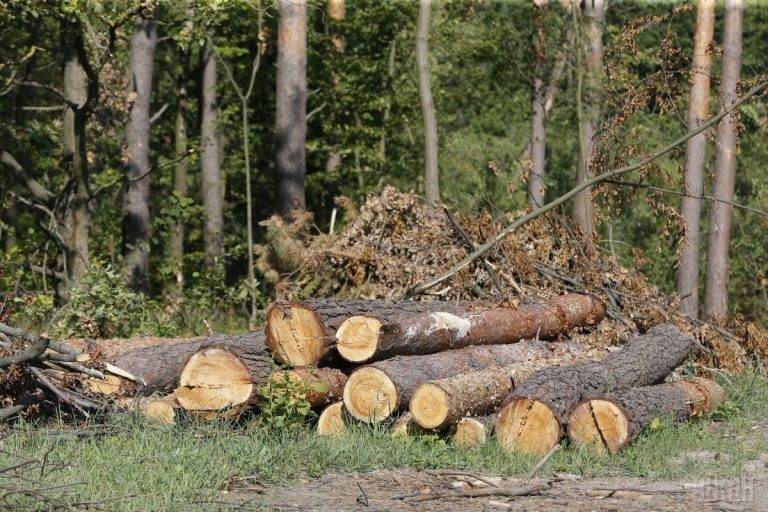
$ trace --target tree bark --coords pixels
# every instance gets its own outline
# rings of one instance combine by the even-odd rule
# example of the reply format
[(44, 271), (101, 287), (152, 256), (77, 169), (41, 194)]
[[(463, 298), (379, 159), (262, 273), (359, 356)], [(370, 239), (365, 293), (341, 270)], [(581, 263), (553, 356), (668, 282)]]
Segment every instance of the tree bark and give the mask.
[(585, 348), (576, 343), (556, 343), (549, 346), (543, 341), (532, 340), (506, 345), (474, 346), (427, 355), (411, 356), (400, 356), (361, 367), (352, 373), (344, 388), (344, 402), (348, 411), (359, 420), (374, 422), (380, 422), (402, 408), (408, 403), (419, 386), (430, 381), (450, 377), (467, 372), (480, 370), (495, 366), (504, 366), (563, 357), (565, 354), (582, 352)]
[[(718, 201), (713, 203), (710, 212), (710, 218), (707, 249), (707, 267), (705, 305), (705, 315), (708, 320), (723, 321), (728, 311), (729, 249), (733, 207), (730, 203)], [(730, 106), (737, 100), (737, 89), (741, 68), (743, 0), (726, 0), (725, 5), (722, 75), (720, 93), (720, 103), (723, 108)], [(738, 118), (735, 112), (731, 112), (718, 123), (715, 145), (715, 175), (712, 196), (727, 201), (733, 201), (736, 175), (737, 129)]]
[(438, 161), (438, 141), (436, 113), (431, 90), (429, 56), (429, 37), (432, 0), (419, 0), (419, 8), (416, 38), (416, 56), (420, 98), (424, 121), (425, 141), (425, 174), (424, 181), (426, 202), (434, 207), (440, 200)]
[[(187, 93), (186, 86), (182, 84), (178, 90), (178, 104), (175, 122), (175, 133), (174, 142), (177, 161), (174, 168), (173, 194), (177, 199), (185, 199), (188, 194), (188, 161), (186, 157), (188, 151), (187, 114)], [(171, 229), (168, 252), (168, 256), (173, 269), (175, 284), (172, 289), (175, 294), (179, 295), (184, 288), (184, 252), (185, 224), (183, 219), (179, 218), (174, 223)]]
[(635, 388), (603, 395), (580, 403), (570, 415), (568, 425), (568, 437), (577, 444), (587, 446), (599, 452), (617, 453), (638, 437), (642, 431), (650, 425), (654, 419), (670, 418), (677, 422), (685, 422), (698, 415), (712, 410), (724, 400), (724, 391), (715, 382), (702, 379)]
[(134, 290), (149, 293), (148, 275), (149, 271), (150, 241), (150, 113), (155, 50), (157, 39), (157, 30), (155, 20), (138, 15), (134, 24), (130, 50), (129, 120), (126, 126), (127, 160), (127, 182), (123, 199), (122, 238), (124, 261), (124, 272), (128, 283)]
[[(683, 193), (693, 197), (683, 197), (681, 201), (681, 214), (685, 222), (685, 238), (681, 248), (677, 281), (677, 292), (681, 299), (681, 311), (690, 318), (698, 318), (699, 298), (699, 245), (701, 206), (704, 178), (704, 164), (706, 157), (706, 134), (702, 133), (688, 140), (683, 173)], [(711, 56), (708, 49), (713, 40), (715, 0), (698, 0), (696, 23), (692, 61), (690, 100), (687, 121), (690, 130), (697, 127), (709, 116), (710, 77), (711, 73)]]
[(570, 409), (586, 398), (609, 392), (659, 383), (687, 358), (692, 342), (691, 338), (669, 324), (652, 327), (645, 335), (636, 337), (625, 346), (623, 350), (609, 354), (601, 361), (543, 369), (521, 384), (507, 400), (507, 404), (501, 409), (496, 426), (496, 435), (501, 445), (506, 449), (527, 453), (546, 454), (563, 436), (563, 426), (567, 421)]
[(306, 0), (278, 0), (279, 17), (278, 28), (278, 37), (276, 111), (276, 135), (277, 139), (276, 158), (277, 210), (281, 215), (288, 216), (292, 210), (302, 210), (306, 208), (305, 189), (306, 161), (305, 151), (306, 139), (306, 113), (307, 91), (306, 75), (307, 57), (306, 48), (307, 26), (307, 7)]
[(531, 166), (528, 178), (528, 201), (532, 208), (543, 207), (545, 195), (545, 171), (546, 137), (545, 121), (546, 117), (545, 104), (547, 91), (543, 77), (543, 70), (545, 61), (546, 41), (543, 14), (545, 2), (534, 2), (532, 20), (534, 31), (532, 47), (533, 61), (533, 83), (531, 99)]
[(300, 382), (304, 387), (306, 394), (306, 399), (312, 407), (317, 407), (340, 400), (342, 396), (343, 388), (347, 379), (346, 375), (338, 369), (328, 368), (296, 368), (289, 370), (285, 370), (274, 372), (270, 377), (270, 381), (279, 383), (287, 381), (296, 382)]
[(522, 305), (517, 308), (499, 307), (485, 307), (479, 303), (458, 304), (446, 302), (432, 302), (428, 309), (421, 311), (414, 310), (412, 302), (394, 302), (379, 310), (375, 309), (368, 313), (351, 317), (344, 321), (336, 332), (337, 350), (344, 359), (357, 363), (384, 359), (397, 355), (421, 355), (473, 345), (504, 344), (517, 342), (523, 339), (553, 339), (579, 326), (590, 326), (599, 323), (605, 316), (605, 305), (594, 296), (580, 294), (565, 294), (540, 305)]
[(201, 100), (201, 154), (200, 158), (201, 166), (204, 225), (203, 235), (205, 261), (206, 265), (214, 265), (217, 259), (222, 255), (223, 247), (223, 180), (222, 176), (218, 130), (217, 62), (209, 40), (201, 54), (202, 81), (200, 102)]
[[(577, 182), (584, 182), (593, 176), (590, 167), (591, 155), (594, 150), (594, 141), (601, 114), (603, 63), (603, 27), (606, 9), (605, 0), (586, 0), (584, 10), (587, 20), (587, 37), (584, 42), (586, 54), (586, 93), (583, 100), (586, 105), (586, 111), (580, 120), (580, 144), (581, 150), (577, 178)], [(594, 209), (591, 196), (591, 189), (589, 188), (575, 195), (574, 202), (573, 219), (586, 238), (591, 238), (594, 230)]]

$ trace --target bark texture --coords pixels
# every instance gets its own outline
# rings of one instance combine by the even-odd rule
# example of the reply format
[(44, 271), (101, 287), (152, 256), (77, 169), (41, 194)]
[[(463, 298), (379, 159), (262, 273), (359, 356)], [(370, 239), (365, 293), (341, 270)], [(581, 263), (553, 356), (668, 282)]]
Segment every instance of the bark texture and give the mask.
[[(362, 367), (352, 373), (345, 386), (344, 395), (345, 405), (352, 415), (362, 420), (380, 421), (405, 406), (411, 399), (415, 390), (421, 385), (430, 381), (451, 377), (462, 373), (481, 370), (496, 366), (506, 366), (561, 357), (569, 352), (577, 354), (585, 349), (581, 345), (573, 343), (558, 343), (549, 345), (543, 341), (530, 340), (508, 345), (474, 346), (427, 355), (407, 356), (399, 356)], [(389, 390), (371, 384), (375, 379), (367, 379), (366, 373), (373, 373), (382, 380), (388, 380), (386, 384)]]
[[(397, 355), (409, 355), (426, 354), (474, 345), (504, 344), (517, 342), (523, 339), (552, 339), (564, 334), (577, 327), (595, 325), (604, 318), (606, 310), (604, 304), (594, 296), (578, 294), (566, 294), (539, 305), (524, 305), (517, 308), (486, 308), (479, 304), (460, 304), (441, 302), (426, 303), (432, 305), (428, 310), (420, 312), (413, 309), (414, 302), (395, 302), (387, 304), (386, 308), (352, 318), (338, 329), (336, 336), (341, 356), (355, 362), (380, 360)], [(378, 331), (375, 323), (367, 322), (368, 317), (379, 322)]]
[(440, 201), (438, 160), (438, 147), (437, 122), (434, 102), (432, 98), (429, 58), (429, 41), (430, 23), (432, 0), (420, 0), (417, 25), (416, 44), (416, 54), (420, 99), (424, 122), (425, 142), (425, 173), (424, 177), (425, 195), (428, 204), (434, 206)]
[(133, 349), (117, 356), (112, 361), (114, 365), (130, 373), (143, 381), (144, 392), (170, 392), (178, 385), (180, 376), (189, 359), (198, 351), (211, 347), (248, 347), (246, 351), (268, 359), (268, 352), (265, 345), (263, 332), (258, 331), (244, 334), (224, 335), (219, 335), (172, 343), (166, 343)]
[(129, 93), (130, 108), (128, 121), (126, 126), (127, 160), (127, 182), (123, 199), (122, 237), (124, 261), (124, 273), (128, 283), (134, 290), (149, 293), (148, 280), (150, 248), (150, 149), (149, 145), (150, 133), (150, 109), (157, 30), (155, 20), (137, 15), (133, 28), (130, 46)]
[(205, 263), (212, 266), (216, 259), (221, 256), (223, 248), (223, 178), (221, 170), (220, 143), (218, 132), (217, 65), (216, 58), (209, 40), (201, 54), (202, 79), (200, 100), (201, 122), (200, 134), (201, 140), (200, 157), (204, 223), (203, 232)]
[(534, 37), (532, 46), (533, 62), (533, 79), (531, 101), (531, 144), (530, 148), (531, 166), (528, 178), (528, 202), (533, 209), (544, 205), (545, 191), (545, 160), (546, 136), (545, 121), (546, 117), (545, 104), (547, 92), (543, 77), (546, 43), (544, 22), (542, 16), (545, 3), (534, 3), (533, 10), (533, 17)]
[[(707, 250), (707, 267), (705, 305), (705, 317), (710, 320), (721, 321), (726, 317), (728, 309), (729, 250), (733, 208), (731, 204), (715, 200), (711, 206)], [(742, 23), (744, 4), (742, 0), (725, 0), (722, 72), (720, 94), (720, 102), (722, 109), (732, 105), (737, 99), (737, 88), (740, 75), (742, 46)], [(713, 197), (726, 201), (733, 201), (736, 175), (737, 131), (738, 120), (736, 112), (731, 112), (718, 123), (715, 145), (715, 176), (713, 186)]]
[[(583, 182), (591, 177), (590, 161), (601, 113), (603, 62), (603, 29), (606, 9), (605, 0), (584, 0), (584, 13), (586, 17), (586, 37), (584, 41), (586, 75), (584, 82), (584, 95), (580, 100), (584, 105), (584, 112), (580, 124), (581, 152), (577, 178), (577, 182)], [(587, 238), (592, 236), (594, 229), (594, 209), (591, 197), (591, 189), (586, 189), (575, 196), (574, 201), (573, 220)]]
[(306, 74), (307, 58), (306, 49), (307, 27), (307, 7), (306, 0), (278, 0), (279, 21), (278, 26), (278, 37), (276, 111), (276, 135), (277, 139), (276, 160), (277, 209), (280, 214), (285, 216), (293, 210), (302, 210), (306, 208), (305, 191), (306, 159), (305, 155), (306, 133), (306, 111), (307, 93)]
[[(693, 197), (683, 197), (681, 201), (681, 214), (685, 222), (685, 237), (681, 249), (677, 281), (677, 292), (681, 299), (681, 311), (690, 318), (698, 318), (699, 300), (699, 252), (701, 201), (704, 179), (704, 165), (706, 157), (706, 133), (701, 133), (688, 140), (683, 173), (683, 193)], [(691, 71), (691, 81), (690, 98), (687, 121), (689, 129), (695, 129), (708, 118), (709, 108), (711, 65), (711, 55), (708, 49), (713, 40), (715, 0), (698, 0)]]
[(270, 376), (270, 380), (274, 382), (288, 381), (301, 382), (306, 390), (306, 399), (312, 407), (317, 407), (340, 400), (342, 396), (344, 386), (347, 379), (346, 375), (338, 369), (328, 368), (294, 368), (296, 369), (286, 370), (275, 372)]

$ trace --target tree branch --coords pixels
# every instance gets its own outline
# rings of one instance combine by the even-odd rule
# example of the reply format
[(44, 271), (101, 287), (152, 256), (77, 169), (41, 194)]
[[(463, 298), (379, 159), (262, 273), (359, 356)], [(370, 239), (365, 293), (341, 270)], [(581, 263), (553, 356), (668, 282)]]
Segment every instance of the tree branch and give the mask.
[(21, 165), (11, 154), (4, 150), (0, 150), (0, 162), (9, 167), (17, 180), (23, 184), (32, 194), (37, 199), (46, 205), (50, 204), (54, 201), (56, 196), (49, 190), (39, 182), (30, 176)]

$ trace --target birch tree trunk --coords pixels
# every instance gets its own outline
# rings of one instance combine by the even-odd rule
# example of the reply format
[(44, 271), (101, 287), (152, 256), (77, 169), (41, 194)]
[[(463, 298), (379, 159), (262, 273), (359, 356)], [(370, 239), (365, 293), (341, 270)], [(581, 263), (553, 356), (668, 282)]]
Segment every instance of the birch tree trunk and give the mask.
[(294, 210), (301, 210), (306, 208), (305, 191), (306, 159), (305, 155), (306, 133), (306, 108), (307, 96), (306, 69), (307, 5), (306, 0), (278, 0), (279, 19), (278, 26), (277, 82), (276, 99), (276, 135), (277, 139), (276, 158), (277, 210), (284, 217)]
[[(705, 316), (711, 320), (721, 320), (726, 317), (728, 306), (729, 248), (733, 206), (726, 202), (714, 201), (711, 208), (707, 250), (707, 268), (705, 306)], [(737, 87), (741, 70), (743, 0), (726, 0), (724, 22), (722, 71), (720, 94), (720, 103), (722, 108), (726, 108), (737, 100)], [(721, 120), (718, 125), (715, 145), (715, 174), (712, 196), (725, 201), (732, 201), (734, 196), (736, 165), (737, 138), (736, 133), (738, 120), (735, 112), (731, 112)]]
[[(706, 155), (706, 133), (701, 133), (687, 142), (683, 181), (683, 193), (693, 197), (683, 197), (681, 203), (681, 214), (685, 221), (685, 239), (681, 250), (677, 280), (677, 292), (681, 299), (681, 311), (690, 318), (698, 318), (699, 249), (701, 202), (698, 198), (703, 194), (704, 166)], [(695, 129), (708, 117), (710, 92), (711, 58), (709, 47), (713, 38), (715, 0), (698, 0), (691, 74), (691, 85), (688, 124), (689, 129)]]
[(531, 100), (531, 166), (528, 178), (528, 202), (533, 209), (544, 205), (545, 191), (545, 155), (546, 141), (545, 120), (546, 116), (545, 105), (547, 91), (544, 82), (543, 76), (546, 42), (544, 29), (543, 10), (547, 0), (536, 0), (533, 7), (533, 20), (534, 34), (532, 43), (533, 65), (533, 84)]
[[(584, 12), (587, 18), (586, 40), (584, 42), (586, 52), (585, 59), (586, 69), (585, 94), (583, 100), (586, 110), (580, 120), (580, 145), (581, 149), (577, 178), (577, 182), (582, 182), (590, 178), (592, 174), (590, 168), (590, 157), (594, 147), (594, 141), (601, 113), (602, 80), (603, 70), (603, 26), (605, 19), (606, 4), (604, 0), (585, 0)], [(594, 229), (594, 209), (591, 198), (591, 189), (586, 189), (575, 196), (574, 201), (573, 220), (587, 238), (592, 236)]]
[(440, 201), (438, 164), (438, 143), (436, 114), (431, 90), (428, 46), (432, 0), (420, 0), (416, 39), (416, 55), (420, 97), (424, 120), (425, 142), (425, 196), (428, 204), (434, 205)]
[(124, 259), (124, 273), (130, 286), (135, 290), (147, 293), (150, 249), (150, 150), (149, 146), (150, 130), (150, 104), (157, 32), (155, 21), (138, 15), (134, 23), (130, 47), (129, 90), (130, 111), (126, 130), (127, 156), (127, 182), (123, 200), (122, 238)]
[(206, 265), (212, 265), (222, 253), (223, 247), (223, 192), (218, 127), (217, 70), (217, 62), (209, 41), (201, 55), (202, 79), (201, 102), (201, 164), (204, 228), (203, 234), (205, 261)]

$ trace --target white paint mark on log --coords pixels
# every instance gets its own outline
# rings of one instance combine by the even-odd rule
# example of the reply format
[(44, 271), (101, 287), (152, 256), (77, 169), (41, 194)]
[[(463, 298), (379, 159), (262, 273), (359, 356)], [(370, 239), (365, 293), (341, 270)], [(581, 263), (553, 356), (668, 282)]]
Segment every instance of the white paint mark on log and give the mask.
[(433, 322), (424, 334), (429, 335), (439, 330), (451, 330), (455, 331), (456, 340), (461, 339), (466, 336), (471, 326), (471, 323), (469, 319), (460, 317), (459, 316), (444, 312), (435, 312), (430, 315), (433, 320)]

